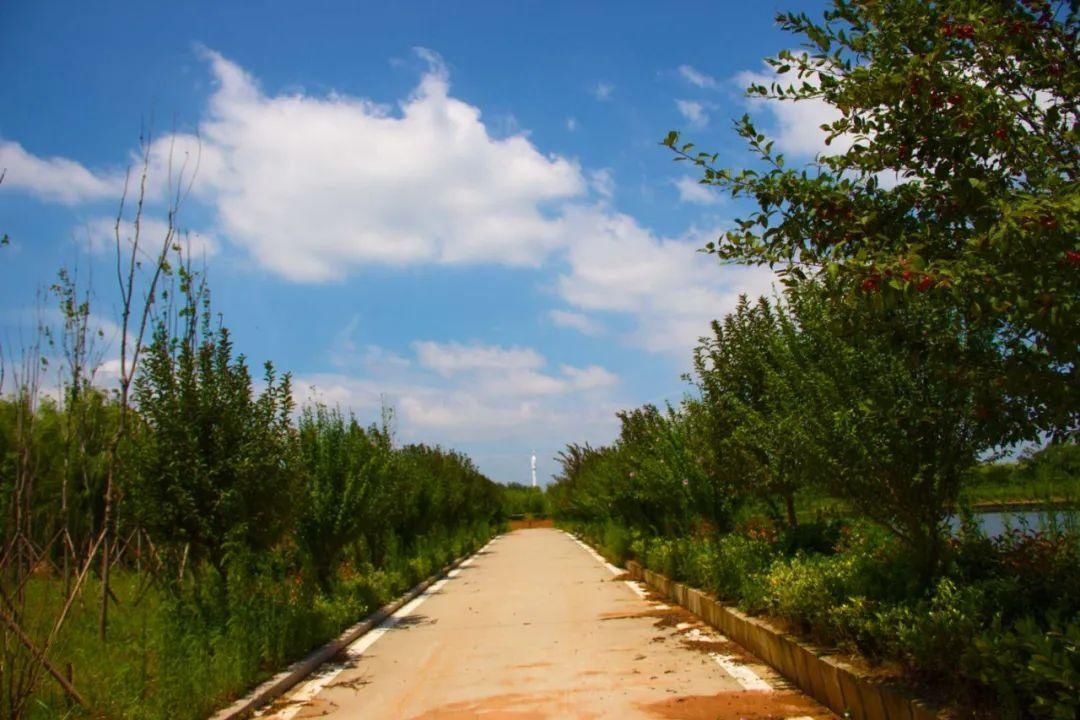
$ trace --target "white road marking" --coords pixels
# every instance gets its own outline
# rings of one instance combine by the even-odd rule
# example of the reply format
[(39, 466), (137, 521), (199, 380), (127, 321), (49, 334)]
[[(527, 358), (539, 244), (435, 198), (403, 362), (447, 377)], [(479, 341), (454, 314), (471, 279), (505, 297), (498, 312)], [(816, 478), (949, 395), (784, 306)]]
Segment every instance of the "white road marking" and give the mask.
[[(774, 691), (773, 687), (753, 671), (749, 666), (736, 662), (735, 657), (717, 652), (709, 652), (710, 657), (730, 676), (741, 686), (747, 690)], [(624, 572), (609, 563), (591, 547), (572, 535), (566, 533), (572, 540), (607, 568), (615, 575)], [(703, 633), (695, 627), (687, 634), (690, 639), (706, 642), (721, 642), (727, 640), (722, 636), (714, 636)], [(647, 592), (638, 581), (629, 580), (624, 582), (632, 591), (642, 599), (647, 599)], [(669, 605), (657, 602), (653, 604), (656, 609), (670, 609)], [(689, 625), (681, 623), (676, 628), (680, 630)], [(811, 719), (795, 718), (791, 720), (813, 720)]]
[(606, 568), (610, 572), (614, 575), (622, 574), (624, 570), (615, 566), (607, 561), (603, 556), (596, 552), (593, 548), (569, 533), (565, 533), (572, 540)]
[[(749, 666), (737, 662), (734, 656), (728, 655), (718, 652), (709, 652), (710, 657), (729, 675), (745, 689), (750, 690), (773, 691), (773, 687), (753, 671)], [(686, 635), (689, 640), (700, 642), (724, 642), (728, 639), (722, 635), (714, 635), (703, 632), (697, 628), (693, 628)]]
[[(429, 597), (442, 589), (450, 579), (457, 577), (463, 568), (472, 564), (478, 555), (474, 554), (449, 571), (445, 577), (435, 582), (414, 599), (400, 608), (374, 629), (359, 638), (346, 648), (345, 654), (349, 661), (358, 658), (384, 635), (417, 609)], [(290, 705), (271, 717), (276, 720), (290, 720), (346, 669), (347, 663), (326, 665), (296, 692), (289, 696)], [(490, 546), (496, 540), (492, 539), (480, 549), (477, 554)]]

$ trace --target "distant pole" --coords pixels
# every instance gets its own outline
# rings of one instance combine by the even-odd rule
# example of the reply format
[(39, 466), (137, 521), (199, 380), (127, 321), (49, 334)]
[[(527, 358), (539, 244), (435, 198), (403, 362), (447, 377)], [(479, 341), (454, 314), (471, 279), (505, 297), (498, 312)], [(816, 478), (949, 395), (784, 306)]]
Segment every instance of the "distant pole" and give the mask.
[(535, 450), (534, 450), (531, 457), (531, 473), (532, 487), (537, 487), (537, 481), (536, 470), (537, 464), (536, 459)]

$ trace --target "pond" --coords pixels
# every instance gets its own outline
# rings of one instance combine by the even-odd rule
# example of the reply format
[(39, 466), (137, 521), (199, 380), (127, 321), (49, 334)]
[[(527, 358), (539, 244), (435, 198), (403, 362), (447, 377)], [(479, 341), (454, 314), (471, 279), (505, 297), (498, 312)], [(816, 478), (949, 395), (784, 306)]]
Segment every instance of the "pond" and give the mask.
[[(1010, 511), (977, 512), (975, 516), (983, 532), (989, 537), (998, 537), (1012, 529), (1042, 530), (1048, 527), (1075, 527), (1078, 520), (1077, 511), (1061, 510), (1017, 510)], [(960, 519), (954, 516), (949, 518), (949, 525), (954, 531), (960, 528)]]

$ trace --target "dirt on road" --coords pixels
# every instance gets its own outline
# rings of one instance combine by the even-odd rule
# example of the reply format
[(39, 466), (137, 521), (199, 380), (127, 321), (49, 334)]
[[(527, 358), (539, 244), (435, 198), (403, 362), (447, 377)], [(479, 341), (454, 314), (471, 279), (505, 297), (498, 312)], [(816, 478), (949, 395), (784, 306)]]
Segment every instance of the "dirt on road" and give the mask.
[(316, 717), (402, 720), (592, 718), (646, 719), (833, 718), (833, 714), (787, 685), (770, 670), (681, 608), (668, 606), (600, 560), (570, 536), (551, 528), (517, 530), (502, 536), (376, 630), (353, 643), (342, 662), (326, 666), (263, 715), (281, 720)]

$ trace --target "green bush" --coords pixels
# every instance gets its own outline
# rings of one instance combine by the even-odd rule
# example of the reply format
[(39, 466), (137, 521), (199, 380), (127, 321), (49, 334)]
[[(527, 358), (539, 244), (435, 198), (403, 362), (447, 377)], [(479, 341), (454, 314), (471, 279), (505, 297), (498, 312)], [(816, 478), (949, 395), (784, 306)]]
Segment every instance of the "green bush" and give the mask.
[(753, 612), (761, 610), (765, 606), (767, 593), (764, 576), (775, 555), (770, 545), (763, 539), (748, 538), (742, 535), (730, 534), (722, 537), (716, 542), (712, 574), (713, 584), (706, 588), (722, 599), (737, 601), (743, 609)]
[(622, 565), (630, 558), (630, 550), (633, 539), (632, 533), (627, 529), (609, 520), (602, 528), (600, 544), (605, 556), (615, 564)]
[(800, 555), (793, 558), (774, 562), (766, 576), (767, 593), (767, 609), (770, 613), (795, 624), (804, 632), (827, 628), (834, 608), (850, 596), (853, 578), (857, 570), (857, 559), (850, 555), (832, 557)]
[(1002, 717), (1018, 717), (1027, 716), (1060, 720), (1072, 720), (1080, 715), (1080, 620), (1073, 618), (1065, 622), (1053, 617), (1044, 628), (1030, 616), (1015, 623), (1011, 629), (1004, 630), (998, 622), (978, 635), (963, 655), (962, 670), (966, 676), (993, 689), (998, 699)]

